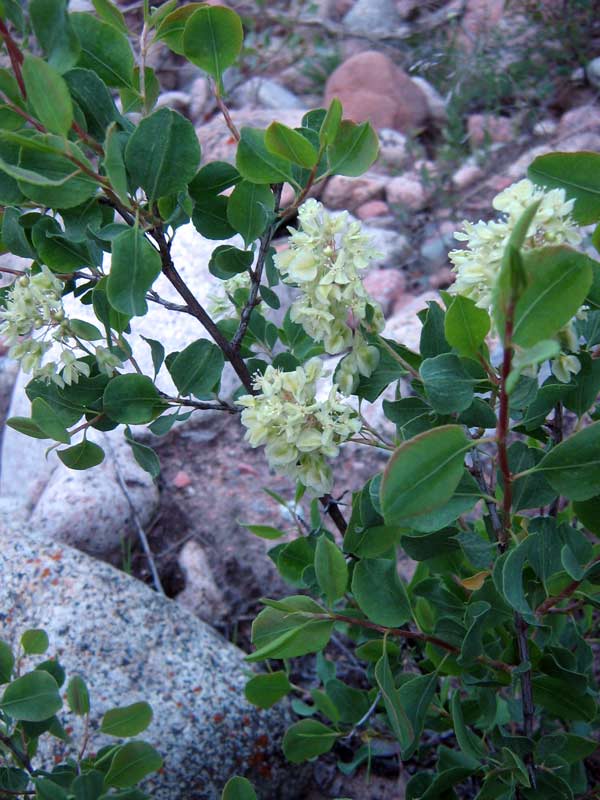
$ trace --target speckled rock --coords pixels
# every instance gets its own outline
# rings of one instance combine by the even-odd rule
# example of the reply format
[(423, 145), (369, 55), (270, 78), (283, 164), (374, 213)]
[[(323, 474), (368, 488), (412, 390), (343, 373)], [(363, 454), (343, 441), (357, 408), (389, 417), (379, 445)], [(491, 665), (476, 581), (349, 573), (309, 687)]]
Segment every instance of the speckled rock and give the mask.
[[(77, 671), (86, 677), (92, 698), (92, 718), (95, 725), (108, 708), (145, 699), (153, 706), (154, 718), (144, 737), (162, 753), (165, 765), (161, 773), (151, 778), (146, 787), (155, 800), (218, 800), (223, 785), (232, 774), (244, 774), (255, 783), (263, 800), (293, 800), (304, 796), (303, 770), (293, 767), (293, 781), (281, 753), (280, 740), (288, 721), (284, 705), (265, 713), (249, 705), (244, 698), (245, 669), (243, 653), (175, 603), (161, 597), (140, 582), (73, 549), (52, 543), (34, 534), (0, 532), (0, 622), (3, 638), (16, 642), (25, 627), (38, 627), (47, 630), (52, 648), (70, 675)], [(93, 741), (98, 747), (103, 741), (94, 735)]]

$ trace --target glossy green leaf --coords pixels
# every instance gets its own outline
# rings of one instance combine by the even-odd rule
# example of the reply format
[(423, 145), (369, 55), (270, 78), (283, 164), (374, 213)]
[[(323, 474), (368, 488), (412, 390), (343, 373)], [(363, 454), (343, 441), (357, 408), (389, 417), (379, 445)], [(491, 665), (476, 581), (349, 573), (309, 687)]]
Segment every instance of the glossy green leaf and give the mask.
[(564, 189), (567, 197), (575, 200), (573, 216), (578, 223), (585, 225), (597, 222), (600, 218), (600, 155), (593, 152), (553, 152), (536, 158), (528, 168), (528, 177), (535, 183), (543, 187)]
[[(16, 178), (20, 189), (26, 197), (41, 205), (56, 208), (72, 208), (80, 205), (97, 192), (98, 185), (95, 180), (82, 172), (76, 164), (59, 154), (33, 149), (21, 148), (18, 167), (0, 163), (0, 167)], [(68, 152), (91, 170), (92, 166), (78, 147), (70, 142)], [(34, 140), (43, 146), (47, 144), (51, 146), (56, 142), (56, 136), (39, 136)]]
[(70, 444), (70, 436), (55, 411), (43, 398), (39, 397), (34, 399), (31, 406), (32, 414), (32, 421), (47, 437), (59, 442), (66, 444)]
[(348, 568), (343, 553), (326, 535), (321, 535), (317, 541), (314, 566), (317, 579), (320, 589), (327, 599), (327, 603), (331, 605), (345, 594), (348, 581)]
[(224, 364), (224, 357), (222, 351), (214, 344), (206, 339), (199, 339), (183, 349), (167, 367), (180, 394), (186, 396), (192, 394), (198, 396), (204, 396), (215, 390), (220, 379)]
[(127, 788), (135, 785), (149, 774), (160, 769), (163, 762), (161, 757), (153, 747), (146, 742), (138, 741), (133, 741), (126, 744), (118, 750), (111, 763), (110, 768), (105, 778), (106, 785), (121, 788)]
[(477, 307), (472, 299), (457, 294), (452, 301), (445, 315), (444, 322), (445, 337), (448, 342), (460, 355), (473, 356), (477, 354), (490, 329), (491, 321), (486, 310)]
[(18, 678), (7, 686), (0, 702), (0, 710), (15, 720), (36, 722), (48, 719), (61, 709), (62, 703), (57, 684), (53, 677), (45, 671), (32, 671)]
[(251, 703), (263, 709), (269, 709), (290, 692), (292, 688), (287, 675), (283, 670), (274, 672), (257, 675), (251, 678), (247, 683), (245, 687), (245, 695), (247, 700)]
[(295, 611), (267, 607), (257, 616), (252, 625), (252, 641), (258, 649), (245, 659), (251, 662), (272, 658), (291, 658), (321, 650), (328, 643), (333, 627), (333, 622), (326, 619), (312, 619), (314, 614), (324, 614), (324, 610), (309, 598), (300, 596)]
[(369, 121), (358, 124), (345, 119), (341, 123), (336, 137), (332, 144), (326, 149), (329, 160), (330, 173), (352, 177), (360, 176), (373, 164), (379, 154), (379, 146), (377, 136)]
[(225, 786), (222, 795), (221, 800), (257, 800), (257, 796), (251, 784), (245, 777), (235, 776), (229, 780)]
[(28, 100), (37, 118), (48, 131), (65, 137), (71, 127), (73, 119), (73, 106), (67, 85), (57, 70), (44, 60), (28, 54), (23, 63), (22, 70)]
[(103, 163), (106, 174), (113, 188), (123, 203), (128, 203), (128, 179), (125, 165), (124, 142), (123, 138), (118, 129), (116, 123), (112, 122), (106, 130), (106, 136), (104, 142), (104, 158)]
[(130, 429), (126, 427), (124, 433), (125, 438), (131, 448), (135, 460), (138, 465), (154, 479), (158, 478), (161, 470), (160, 459), (154, 450), (149, 446), (137, 441), (133, 436)]
[(108, 735), (121, 738), (127, 738), (135, 736), (147, 729), (151, 722), (153, 715), (152, 710), (149, 704), (145, 702), (137, 702), (125, 707), (115, 708), (108, 711), (103, 716), (100, 728), (101, 732)]
[(81, 676), (75, 675), (69, 681), (67, 689), (67, 700), (70, 710), (78, 716), (84, 716), (90, 712), (90, 701), (88, 689), (84, 680)]
[(338, 98), (334, 97), (331, 102), (319, 129), (319, 141), (321, 146), (329, 146), (334, 142), (339, 130), (343, 114), (342, 104)]
[(286, 732), (283, 741), (283, 751), (286, 759), (292, 763), (300, 763), (330, 751), (339, 735), (334, 730), (315, 720), (305, 719), (293, 724)]
[(235, 235), (235, 231), (228, 221), (227, 216), (228, 198), (221, 195), (212, 195), (208, 194), (204, 198), (195, 200), (192, 217), (192, 221), (195, 227), (205, 238), (214, 240), (227, 239)]
[(176, 193), (186, 187), (196, 173), (200, 157), (200, 146), (193, 125), (182, 115), (168, 108), (161, 108), (142, 120), (128, 141), (125, 151), (125, 164), (133, 182), (143, 188), (148, 198), (152, 200)]
[(432, 511), (444, 505), (453, 495), (463, 475), (464, 454), (469, 447), (469, 442), (461, 426), (447, 425), (418, 435), (400, 445), (392, 456), (385, 470), (381, 484), (381, 503), (383, 516), (387, 525), (400, 525), (411, 516)]
[(105, 22), (112, 25), (126, 35), (130, 33), (127, 24), (123, 15), (116, 5), (108, 0), (92, 0), (92, 3), (99, 17)]
[(570, 499), (578, 501), (588, 500), (600, 492), (600, 421), (573, 434), (546, 454), (535, 468), (535, 472), (542, 474), (558, 494), (564, 495)]
[(271, 221), (273, 217), (275, 198), (269, 187), (263, 184), (257, 184), (244, 180), (237, 184), (228, 200), (227, 209), (227, 218), (230, 224), (237, 232), (241, 234), (247, 246), (263, 234), (267, 226)]
[(456, 355), (449, 353), (445, 353), (432, 358), (425, 359), (422, 363), (419, 371), (423, 382), (427, 399), (435, 411), (441, 414), (449, 414), (463, 411), (471, 406), (474, 396), (474, 380)]
[(126, 35), (110, 24), (104, 22), (90, 14), (77, 12), (70, 15), (70, 19), (81, 45), (81, 52), (78, 62), (78, 66), (95, 72), (108, 86), (119, 87), (132, 87), (133, 80), (134, 57)]
[(269, 151), (293, 163), (309, 169), (317, 163), (318, 155), (317, 151), (309, 141), (300, 133), (279, 122), (273, 122), (268, 127), (265, 133), (265, 145)]
[(113, 242), (112, 251), (111, 268), (107, 283), (107, 296), (112, 308), (129, 316), (143, 316), (147, 311), (146, 293), (161, 272), (162, 262), (158, 252), (138, 229), (130, 228), (119, 234)]
[(380, 690), (390, 725), (395, 736), (400, 744), (401, 750), (405, 750), (410, 744), (414, 737), (414, 730), (401, 702), (399, 692), (395, 685), (393, 675), (389, 663), (387, 652), (385, 651), (375, 667), (375, 678)]
[(235, 185), (241, 180), (241, 176), (235, 167), (227, 162), (216, 161), (208, 164), (201, 168), (188, 186), (189, 193), (193, 200), (200, 200), (207, 194), (218, 194)]
[(208, 73), (219, 82), (225, 69), (235, 63), (241, 51), (243, 44), (243, 30), (240, 18), (234, 11), (223, 6), (203, 6), (194, 12), (187, 21), (183, 36), (183, 47), (186, 58), (194, 64)]
[(583, 526), (596, 535), (600, 535), (600, 495), (596, 495), (586, 500), (573, 503), (573, 509), (574, 513)]
[(372, 622), (389, 627), (397, 627), (404, 624), (411, 619), (411, 609), (406, 589), (398, 574), (395, 561), (386, 558), (376, 559), (366, 559), (362, 558), (355, 566), (352, 581), (352, 592), (360, 608)]
[(528, 349), (540, 341), (550, 338), (574, 316), (584, 301), (592, 282), (592, 272), (590, 259), (586, 256), (576, 252), (567, 247), (549, 247), (523, 253), (523, 264), (528, 277), (528, 285), (516, 304), (514, 317), (513, 342)]
[(151, 421), (161, 407), (162, 403), (159, 393), (150, 377), (137, 374), (123, 374), (115, 377), (108, 383), (103, 395), (103, 408), (105, 413), (116, 422), (130, 424), (144, 424)]
[(84, 115), (88, 130), (91, 135), (102, 141), (108, 133), (107, 128), (113, 122), (125, 123), (115, 105), (115, 104), (108, 88), (96, 73), (89, 69), (75, 68), (67, 72), (64, 76), (72, 97)]
[(241, 525), (246, 528), (252, 533), (260, 538), (271, 540), (278, 539), (285, 535), (285, 531), (279, 529), (268, 525), (263, 525), (251, 524), (240, 522)]
[(252, 183), (263, 184), (279, 183), (292, 180), (290, 162), (267, 149), (265, 142), (265, 131), (256, 128), (244, 127), (241, 130), (241, 139), (238, 145), (236, 160), (236, 166), (241, 176)]
[(13, 669), (15, 661), (11, 648), (7, 642), (0, 638), (0, 685), (8, 683), (11, 679)]
[(31, 0), (29, 7), (30, 19), (38, 42), (51, 65), (61, 73), (74, 66), (79, 57), (81, 49), (78, 37), (73, 29), (67, 10), (67, 0)]
[(74, 800), (98, 800), (103, 792), (104, 786), (104, 774), (98, 770), (91, 770), (80, 775), (73, 781), (72, 788), (74, 795)]
[(158, 24), (155, 41), (162, 41), (174, 52), (180, 55), (184, 55), (183, 37), (186, 24), (188, 20), (197, 9), (203, 7), (204, 3), (193, 2), (172, 10), (163, 17)]
[(24, 632), (21, 638), (21, 645), (24, 651), (27, 655), (40, 654), (44, 654), (47, 650), (49, 646), (49, 640), (45, 631), (41, 629), (31, 629)]
[(84, 439), (82, 442), (69, 448), (57, 451), (57, 454), (62, 463), (70, 469), (79, 470), (85, 470), (98, 465), (103, 462), (105, 454), (101, 447), (94, 443)]

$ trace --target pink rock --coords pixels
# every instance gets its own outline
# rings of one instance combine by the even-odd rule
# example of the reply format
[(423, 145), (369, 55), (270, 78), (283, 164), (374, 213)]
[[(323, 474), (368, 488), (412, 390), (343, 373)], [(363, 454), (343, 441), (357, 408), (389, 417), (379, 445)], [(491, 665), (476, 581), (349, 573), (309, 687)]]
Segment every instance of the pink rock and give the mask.
[(577, 107), (565, 113), (560, 120), (557, 132), (558, 137), (561, 138), (585, 131), (594, 130), (600, 131), (600, 107), (591, 104)]
[(428, 118), (428, 106), (425, 96), (404, 71), (394, 64), (392, 60), (383, 54), (375, 51), (366, 51), (356, 54), (345, 61), (332, 73), (326, 84), (324, 101), (327, 106), (334, 96), (340, 99), (344, 108), (344, 116), (358, 122), (369, 120), (377, 128), (392, 128), (402, 131), (410, 131), (422, 128)]
[(186, 488), (191, 485), (192, 481), (190, 477), (187, 472), (182, 470), (178, 471), (173, 479), (172, 484), (175, 488), (180, 489)]
[(482, 169), (475, 164), (466, 163), (461, 166), (454, 174), (452, 177), (452, 183), (454, 188), (459, 191), (463, 190), (481, 178), (484, 174)]
[(514, 137), (513, 127), (510, 118), (487, 114), (473, 114), (469, 116), (467, 124), (469, 137), (472, 144), (477, 147), (482, 145), (488, 141), (499, 143), (504, 143), (512, 141)]
[(356, 215), (360, 220), (365, 220), (387, 215), (390, 210), (387, 204), (380, 200), (372, 200), (361, 205), (356, 211)]
[(449, 267), (442, 267), (438, 272), (430, 276), (429, 281), (430, 287), (433, 289), (443, 289), (448, 287), (455, 281), (455, 275)]
[(347, 209), (352, 211), (370, 200), (382, 197), (384, 192), (384, 180), (379, 177), (366, 175), (358, 178), (353, 178), (336, 175), (327, 182), (322, 197), (323, 202), (329, 209)]
[(466, 10), (462, 22), (462, 27), (466, 34), (471, 36), (491, 31), (495, 25), (496, 26), (503, 16), (505, 7), (505, 0), (467, 0)]
[(415, 174), (409, 174), (396, 177), (389, 181), (386, 187), (386, 196), (387, 202), (393, 205), (399, 205), (413, 211), (419, 211), (427, 205), (430, 195), (423, 183)]
[(364, 286), (369, 295), (379, 302), (386, 317), (393, 312), (395, 308), (401, 304), (405, 289), (405, 279), (404, 274), (397, 270), (393, 269), (376, 269), (369, 272), (364, 279)]

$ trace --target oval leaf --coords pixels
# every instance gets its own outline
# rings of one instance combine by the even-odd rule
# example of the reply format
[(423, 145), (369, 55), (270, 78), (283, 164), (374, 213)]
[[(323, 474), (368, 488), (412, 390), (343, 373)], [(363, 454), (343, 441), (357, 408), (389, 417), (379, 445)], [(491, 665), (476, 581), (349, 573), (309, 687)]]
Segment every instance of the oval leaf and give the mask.
[(113, 242), (111, 268), (107, 283), (107, 294), (109, 302), (114, 309), (129, 316), (141, 316), (147, 312), (146, 294), (161, 271), (162, 262), (159, 254), (138, 229), (130, 228), (117, 236)]
[(35, 114), (44, 127), (50, 132), (63, 136), (67, 135), (73, 120), (73, 106), (67, 85), (61, 76), (55, 69), (42, 59), (28, 54), (23, 63), (22, 69), (28, 100), (32, 107)]
[(162, 765), (162, 758), (152, 746), (143, 741), (134, 741), (126, 744), (117, 751), (105, 779), (106, 785), (121, 788), (127, 788), (135, 785), (149, 774), (158, 770)]
[(138, 702), (125, 707), (112, 709), (104, 714), (100, 728), (101, 732), (111, 736), (126, 738), (135, 736), (147, 729), (151, 722), (153, 714), (152, 709), (148, 703), (144, 702)]
[(33, 671), (22, 676), (8, 685), (0, 702), (0, 709), (14, 720), (36, 722), (47, 720), (61, 709), (62, 703), (57, 684), (54, 678), (46, 671)]
[(187, 59), (211, 75), (219, 82), (224, 70), (235, 62), (243, 47), (243, 30), (240, 17), (231, 9), (220, 6), (204, 6), (195, 11), (186, 23), (183, 38), (183, 45), (184, 53)]
[(104, 459), (104, 452), (100, 446), (90, 441), (85, 440), (78, 444), (66, 449), (57, 451), (58, 458), (69, 468), (76, 470), (84, 470), (99, 465)]

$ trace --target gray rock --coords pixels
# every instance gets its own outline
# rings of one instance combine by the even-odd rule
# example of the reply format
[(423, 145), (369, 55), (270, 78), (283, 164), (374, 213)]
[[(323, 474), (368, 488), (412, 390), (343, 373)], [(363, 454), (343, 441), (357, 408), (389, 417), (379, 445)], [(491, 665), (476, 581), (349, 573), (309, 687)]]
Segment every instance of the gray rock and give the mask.
[(373, 245), (378, 252), (382, 254), (379, 258), (375, 259), (372, 263), (372, 268), (381, 267), (387, 268), (390, 267), (398, 268), (413, 251), (407, 237), (395, 230), (389, 230), (371, 225), (364, 225), (363, 223), (362, 228), (363, 232), (370, 237)]
[(596, 57), (587, 64), (585, 68), (585, 73), (590, 84), (596, 89), (600, 89), (600, 57)]
[[(47, 630), (53, 650), (69, 674), (80, 673), (89, 685), (92, 703), (92, 727), (96, 729), (103, 712), (112, 707), (146, 699), (154, 709), (153, 721), (143, 737), (160, 751), (166, 763), (161, 773), (148, 779), (145, 787), (155, 800), (217, 800), (224, 783), (234, 774), (243, 774), (255, 783), (259, 796), (276, 800), (293, 800), (304, 796), (306, 772), (293, 768), (293, 781), (281, 753), (280, 740), (288, 720), (285, 705), (268, 712), (251, 707), (243, 697), (246, 667), (240, 651), (175, 603), (158, 595), (140, 582), (81, 553), (30, 533), (11, 534), (0, 530), (0, 620), (3, 638), (15, 643), (28, 626)], [(104, 743), (102, 737), (92, 736), (95, 748)], [(50, 758), (56, 751), (45, 750)]]
[(230, 98), (234, 105), (244, 108), (258, 108), (278, 110), (282, 108), (303, 108), (303, 102), (293, 93), (272, 79), (255, 76), (246, 81), (231, 93)]
[(373, 34), (392, 29), (400, 24), (400, 20), (395, 3), (391, 0), (358, 0), (350, 11), (344, 16), (343, 23), (350, 32), (361, 34)]

